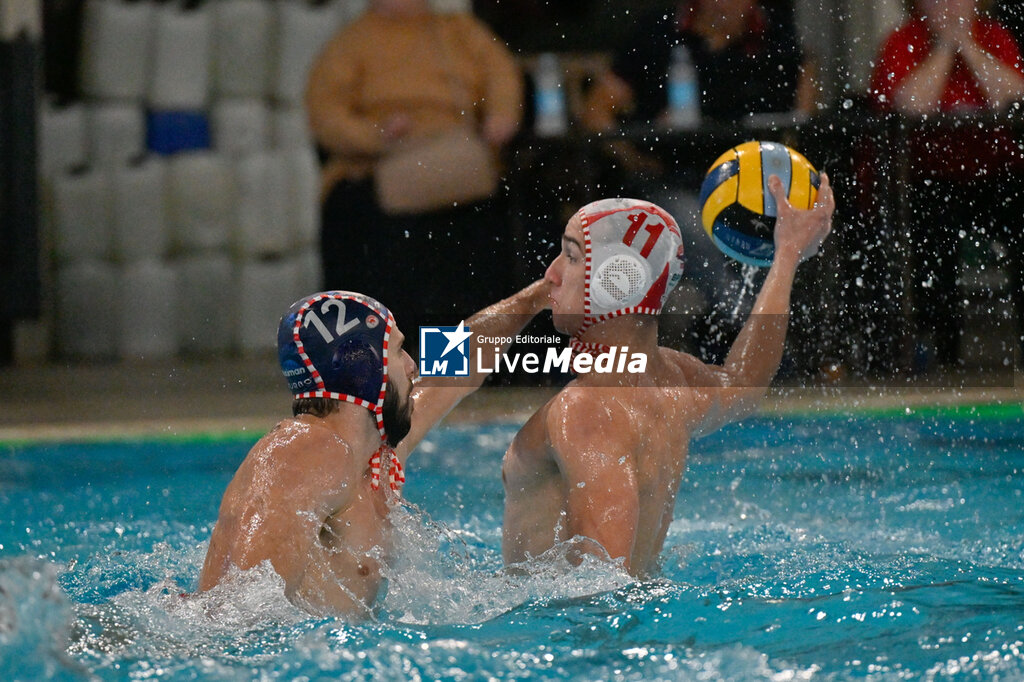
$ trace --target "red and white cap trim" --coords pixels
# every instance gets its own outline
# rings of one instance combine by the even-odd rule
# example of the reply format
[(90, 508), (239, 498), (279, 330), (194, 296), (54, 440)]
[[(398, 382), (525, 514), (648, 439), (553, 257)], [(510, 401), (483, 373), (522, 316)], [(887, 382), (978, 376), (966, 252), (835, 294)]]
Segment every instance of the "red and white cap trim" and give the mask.
[[(637, 314), (659, 315), (666, 297), (682, 275), (682, 244), (681, 233), (675, 220), (668, 212), (652, 203), (631, 199), (613, 199), (594, 202), (581, 208), (578, 213), (584, 238), (584, 314), (581, 326), (574, 336), (573, 349), (589, 346), (607, 349), (599, 344), (588, 344), (581, 340), (582, 335), (596, 324), (622, 315)], [(599, 245), (605, 255), (610, 251), (628, 254), (625, 261), (636, 263), (646, 274), (643, 289), (638, 293), (642, 298), (635, 304), (612, 310), (598, 306), (594, 300), (594, 274), (602, 264), (595, 262), (595, 254)], [(602, 230), (600, 235), (593, 233), (600, 223)], [(635, 241), (643, 246), (632, 246)], [(652, 217), (656, 220), (652, 223), (647, 220)]]
[[(293, 336), (297, 351), (312, 378), (317, 385), (317, 389), (293, 395), (297, 399), (312, 398), (327, 398), (352, 403), (367, 409), (373, 414), (382, 442), (388, 442), (383, 420), (383, 407), (387, 388), (389, 359), (388, 349), (391, 332), (394, 327), (394, 319), (390, 312), (371, 299), (353, 294), (337, 292), (324, 292), (306, 301), (297, 313), (293, 327)], [(359, 397), (327, 390), (319, 372), (305, 351), (300, 334), (306, 312), (316, 304), (327, 299), (352, 300), (375, 310), (382, 319), (386, 319), (382, 348), (382, 381), (376, 404)]]

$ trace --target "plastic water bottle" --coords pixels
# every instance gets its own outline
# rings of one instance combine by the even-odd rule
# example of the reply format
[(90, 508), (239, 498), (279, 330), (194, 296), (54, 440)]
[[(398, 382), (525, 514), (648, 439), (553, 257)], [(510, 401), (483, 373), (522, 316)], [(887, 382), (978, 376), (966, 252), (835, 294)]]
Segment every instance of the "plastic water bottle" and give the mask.
[(543, 53), (538, 58), (535, 73), (535, 133), (540, 136), (554, 136), (564, 134), (567, 128), (565, 93), (563, 86), (563, 81), (557, 56), (552, 53)]
[(696, 127), (699, 123), (700, 117), (700, 105), (696, 72), (690, 58), (690, 53), (686, 46), (681, 45), (674, 46), (668, 76), (668, 123), (671, 127), (684, 129)]

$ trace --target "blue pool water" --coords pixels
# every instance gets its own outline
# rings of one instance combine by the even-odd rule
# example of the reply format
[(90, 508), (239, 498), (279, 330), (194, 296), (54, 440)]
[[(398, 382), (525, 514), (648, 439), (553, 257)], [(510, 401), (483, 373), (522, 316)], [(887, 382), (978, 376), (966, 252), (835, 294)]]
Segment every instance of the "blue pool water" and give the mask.
[(0, 679), (481, 679), (491, 678), (662, 679), (1024, 679), (1024, 415), (1015, 407), (996, 415), (976, 410), (934, 414), (752, 419), (695, 443), (657, 579), (637, 583), (611, 566), (590, 563), (571, 569), (552, 559), (528, 578), (500, 574), (501, 456), (516, 427), (503, 424), (441, 428), (411, 461), (406, 495), (412, 505), (397, 518), (399, 556), (377, 621), (357, 624), (308, 617), (284, 601), (275, 575), (257, 570), (241, 585), (186, 601), (177, 593), (194, 589), (221, 492), (253, 440), (239, 437), (202, 441), (2, 446), (0, 459)]

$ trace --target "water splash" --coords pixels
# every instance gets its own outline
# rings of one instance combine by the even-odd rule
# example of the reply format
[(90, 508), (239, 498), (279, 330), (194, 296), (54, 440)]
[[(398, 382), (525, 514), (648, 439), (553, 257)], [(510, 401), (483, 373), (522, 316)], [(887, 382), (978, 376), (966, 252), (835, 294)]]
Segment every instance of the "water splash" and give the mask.
[[(427, 650), (408, 646), (406, 638), (422, 638), (422, 628), (465, 627), (492, 622), (500, 630), (507, 626), (506, 620), (532, 614), (629, 585), (634, 580), (616, 566), (592, 558), (575, 567), (567, 561), (568, 543), (531, 562), (525, 575), (512, 575), (501, 570), (502, 561), (492, 537), (482, 538), (470, 524), (458, 528), (439, 523), (411, 504), (393, 511), (396, 562), (385, 571), (391, 585), (374, 618), (358, 623), (309, 616), (285, 599), (283, 582), (268, 563), (234, 573), (217, 587), (202, 593), (184, 594), (182, 574), (198, 575), (206, 543), (176, 551), (158, 542), (151, 552), (132, 551), (103, 554), (67, 568), (61, 579), (72, 593), (90, 600), (72, 605), (57, 583), (58, 567), (49, 564), (47, 585), (63, 606), (49, 611), (58, 622), (40, 625), (34, 632), (37, 640), (54, 642), (41, 658), (53, 669), (59, 662), (101, 675), (128, 671), (139, 677), (180, 675), (233, 680), (241, 669), (270, 665), (269, 679), (288, 679), (299, 670), (350, 670), (342, 679), (378, 679), (417, 661), (434, 675), (442, 675), (441, 654), (454, 646), (468, 670), (488, 656), (463, 637), (432, 642)], [(509, 656), (507, 663), (512, 671), (523, 658)]]
[(102, 603), (78, 605), (68, 651), (95, 670), (108, 670), (137, 665), (140, 669), (159, 668), (168, 671), (190, 665), (188, 661), (198, 661), (210, 671), (224, 664), (251, 663), (282, 653), (293, 628), (309, 620), (308, 616), (285, 599), (283, 581), (266, 562), (248, 571), (237, 571), (220, 585), (204, 593), (187, 594), (170, 578), (156, 582), (146, 589), (129, 589)]
[[(435, 516), (409, 505), (395, 521), (399, 560), (388, 574), (391, 584), (375, 619), (357, 623), (308, 616), (286, 601), (280, 579), (265, 565), (199, 597), (179, 597), (194, 586), (204, 554), (210, 514), (230, 473), (205, 478), (194, 465), (161, 476), (110, 477), (111, 466), (140, 459), (136, 451), (106, 453), (103, 484), (91, 468), (75, 471), (75, 477), (96, 476), (91, 486), (71, 486), (53, 454), (22, 458), (29, 473), (46, 466), (50, 476), (27, 475), (0, 491), (10, 521), (0, 525), (0, 544), (30, 556), (0, 560), (0, 679), (338, 679), (342, 680), (528, 678), (630, 679), (991, 678), (1020, 679), (1024, 673), (1024, 537), (1021, 512), (1021, 422), (929, 421), (911, 418), (750, 420), (695, 442), (657, 580), (635, 581), (612, 565), (593, 560), (573, 568), (563, 544), (516, 576), (501, 570), (501, 479), (495, 474), (512, 427), (468, 427), (438, 432), (435, 452), (421, 460), (406, 492)], [(209, 463), (210, 449), (195, 451), (193, 460)], [(147, 487), (168, 494), (130, 497)], [(228, 451), (224, 459), (233, 466), (240, 454)]]
[(383, 608), (400, 622), (417, 624), (457, 623), (466, 624), (481, 623), (533, 600), (573, 598), (613, 590), (634, 581), (620, 566), (588, 556), (579, 567), (567, 560), (575, 547), (572, 541), (560, 543), (542, 555), (521, 565), (512, 573), (502, 569), (502, 556), (468, 528), (451, 528), (435, 521), (413, 504), (392, 513), (397, 561), (385, 571), (390, 583)]
[(736, 302), (731, 313), (731, 321), (735, 323), (738, 321), (742, 311), (744, 310), (747, 299), (753, 295), (756, 290), (756, 281), (761, 270), (758, 266), (743, 264), (741, 270), (741, 281), (740, 288), (736, 296)]
[(27, 679), (49, 679), (61, 675), (84, 674), (85, 669), (66, 654), (65, 650), (74, 616), (71, 604), (58, 584), (59, 567), (53, 563), (30, 557), (17, 557), (0, 560), (0, 679), (10, 680)]

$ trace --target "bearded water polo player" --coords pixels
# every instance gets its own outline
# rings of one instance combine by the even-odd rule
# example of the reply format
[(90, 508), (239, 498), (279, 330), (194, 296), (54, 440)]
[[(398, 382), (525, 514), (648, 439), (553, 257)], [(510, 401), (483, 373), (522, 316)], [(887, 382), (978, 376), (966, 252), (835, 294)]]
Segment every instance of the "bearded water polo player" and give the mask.
[[(267, 562), (282, 579), (287, 599), (310, 613), (359, 618), (370, 615), (380, 592), (391, 547), (389, 512), (400, 500), (408, 455), (429, 431), (452, 407), (482, 384), (485, 374), (473, 371), (462, 379), (433, 379), (428, 386), (414, 380), (417, 366), (402, 348), (404, 337), (388, 309), (372, 298), (346, 291), (322, 292), (295, 302), (282, 318), (278, 334), (279, 361), (293, 397), (293, 418), (285, 419), (255, 444), (239, 467), (224, 494), (198, 584), (202, 592), (239, 578), (243, 572)], [(547, 305), (549, 284), (540, 281), (472, 316), (465, 324), (495, 343), (489, 351), (501, 354), (532, 317)]]
[(503, 459), (505, 498), (503, 553), (506, 564), (517, 565), (560, 547), (570, 561), (579, 562), (585, 553), (619, 562), (633, 575), (644, 576), (654, 570), (673, 514), (675, 499), (685, 468), (690, 439), (712, 431), (751, 412), (760, 402), (777, 370), (784, 346), (794, 274), (800, 263), (815, 253), (830, 231), (835, 200), (827, 177), (823, 173), (817, 203), (808, 211), (791, 207), (777, 176), (768, 184), (780, 210), (774, 233), (775, 257), (750, 314), (722, 366), (708, 365), (693, 356), (657, 346), (658, 315), (683, 270), (680, 230), (671, 215), (649, 202), (626, 199), (603, 200), (586, 205), (569, 220), (562, 237), (562, 250), (544, 275), (551, 286), (551, 306), (556, 329), (572, 336), (572, 347), (579, 352), (600, 352), (614, 346), (648, 354), (646, 373), (580, 374), (540, 409), (519, 430)]

